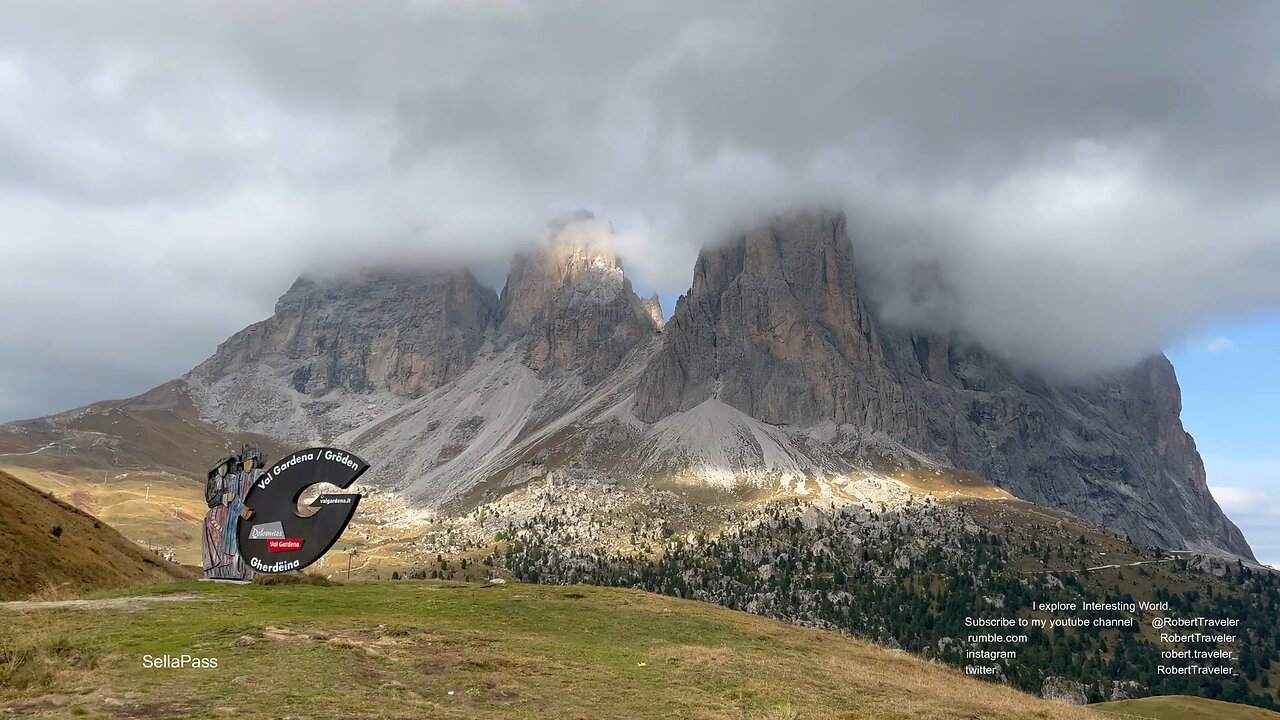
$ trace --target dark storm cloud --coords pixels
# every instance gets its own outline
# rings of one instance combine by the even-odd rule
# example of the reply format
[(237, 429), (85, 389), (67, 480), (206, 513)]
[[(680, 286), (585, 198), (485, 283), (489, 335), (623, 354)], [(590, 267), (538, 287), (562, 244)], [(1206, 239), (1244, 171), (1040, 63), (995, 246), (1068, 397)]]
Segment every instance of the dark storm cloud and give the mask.
[(299, 271), (393, 258), (478, 265), (487, 278), (550, 217), (583, 206), (614, 222), (636, 286), (670, 295), (686, 288), (698, 246), (755, 217), (801, 204), (839, 204), (848, 211), (864, 280), (887, 317), (906, 324), (964, 332), (1028, 367), (1077, 376), (1114, 367), (1187, 337), (1213, 319), (1280, 305), (1280, 35), (1280, 6), (1263, 2), (999, 3), (590, 3), (427, 0), (401, 3), (8, 3), (0, 27), (0, 294), (8, 341), (0, 354), (0, 418), (34, 415), (108, 396), (129, 395), (179, 374), (206, 356), (227, 334), (263, 316)]

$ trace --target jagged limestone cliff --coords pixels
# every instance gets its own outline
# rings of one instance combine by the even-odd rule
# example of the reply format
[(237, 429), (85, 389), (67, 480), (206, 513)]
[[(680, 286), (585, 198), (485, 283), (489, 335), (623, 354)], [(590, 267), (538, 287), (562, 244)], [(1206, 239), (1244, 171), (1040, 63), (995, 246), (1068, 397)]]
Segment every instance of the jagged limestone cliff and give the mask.
[(533, 252), (516, 257), (502, 293), (497, 322), (498, 335), (505, 342), (524, 342), (524, 360), (530, 368), (544, 373), (556, 370), (580, 372), (587, 383), (596, 383), (618, 367), (627, 354), (650, 339), (661, 327), (661, 320), (634, 292), (612, 247), (612, 229), (588, 213), (580, 213), (571, 219), (553, 224), (547, 242)]
[(1194, 443), (1181, 426), (1179, 390), (1171, 365), (1161, 356), (1109, 376), (1071, 385), (1021, 373), (962, 338), (917, 333), (883, 324), (861, 291), (858, 265), (840, 213), (809, 211), (785, 216), (700, 253), (690, 286), (664, 329), (656, 298), (637, 298), (612, 248), (612, 228), (583, 213), (550, 226), (543, 245), (516, 259), (501, 295), (479, 285), (469, 273), (403, 269), (299, 281), (281, 298), (272, 317), (237, 333), (170, 390), (189, 397), (200, 417), (226, 431), (263, 433), (290, 443), (333, 440), (375, 461), (366, 479), (430, 505), (470, 505), (549, 473), (614, 481), (667, 482), (850, 496), (859, 480), (892, 467), (961, 468), (978, 474), (1025, 500), (1065, 510), (1153, 545), (1218, 550), (1251, 558), (1249, 546), (1212, 499)]
[(250, 430), (299, 441), (334, 435), (398, 403), (396, 399), (417, 397), (461, 376), (470, 368), (497, 310), (497, 297), (466, 272), (367, 270), (352, 275), (329, 278), (301, 278), (279, 299), (272, 316), (237, 333), (220, 345), (214, 355), (185, 376), (206, 417), (223, 427)]
[(651, 423), (709, 400), (721, 402), (772, 425), (806, 427), (825, 422), (877, 430), (911, 449), (978, 473), (1020, 497), (1126, 531), (1138, 541), (1163, 546), (1217, 546), (1248, 557), (1249, 549), (1238, 529), (1226, 519), (1207, 490), (1202, 462), (1180, 421), (1180, 393), (1171, 364), (1159, 355), (1129, 370), (1083, 383), (1065, 384), (1021, 374), (977, 348), (953, 338), (917, 334), (878, 323), (859, 292), (854, 258), (842, 214), (807, 212), (786, 217), (700, 254), (691, 289), (679, 302), (660, 351), (652, 358), (636, 391), (636, 415)]

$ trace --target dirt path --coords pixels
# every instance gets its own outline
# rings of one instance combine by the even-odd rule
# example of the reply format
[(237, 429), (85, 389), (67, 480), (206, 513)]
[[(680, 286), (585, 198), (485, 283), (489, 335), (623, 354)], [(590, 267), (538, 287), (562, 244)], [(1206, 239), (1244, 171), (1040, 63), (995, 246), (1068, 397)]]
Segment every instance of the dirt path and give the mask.
[(192, 594), (173, 594), (171, 595), (160, 595), (98, 599), (83, 599), (52, 601), (12, 601), (0, 603), (0, 609), (18, 612), (53, 609), (111, 610), (135, 611), (144, 609), (150, 605), (160, 603), (190, 601), (208, 601), (213, 599)]
[(27, 456), (36, 454), (57, 446), (60, 445), (57, 443), (51, 443), (36, 450), (20, 453), (0, 453), (0, 457), (12, 457)]
[(1118, 564), (1109, 564), (1086, 568), (1084, 572), (1088, 572), (1098, 570), (1117, 568), (1134, 567), (1150, 564), (1166, 563), (1175, 561), (1171, 559), (1152, 560)]

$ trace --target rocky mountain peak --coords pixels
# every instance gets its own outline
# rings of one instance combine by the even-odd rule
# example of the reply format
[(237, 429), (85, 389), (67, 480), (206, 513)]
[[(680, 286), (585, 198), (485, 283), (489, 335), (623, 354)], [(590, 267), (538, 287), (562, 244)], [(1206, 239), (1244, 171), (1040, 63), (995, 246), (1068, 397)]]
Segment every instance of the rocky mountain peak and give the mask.
[(876, 420), (868, 400), (858, 396), (876, 368), (874, 358), (878, 352), (875, 330), (857, 292), (852, 254), (843, 214), (808, 211), (782, 217), (699, 253), (690, 292), (679, 300), (662, 351), (651, 361), (637, 395), (636, 415), (651, 422), (713, 398), (769, 423), (802, 424), (824, 419), (864, 422)]
[(565, 299), (580, 302), (608, 303), (630, 287), (613, 247), (613, 230), (609, 224), (595, 219), (591, 212), (581, 211), (571, 216), (551, 223), (541, 246), (530, 252), (522, 253), (515, 258), (501, 299), (500, 322), (506, 327), (528, 327), (535, 317), (554, 301)]
[[(774, 427), (806, 434), (824, 426), (845, 437), (881, 437), (934, 462), (975, 472), (1023, 499), (1069, 511), (1098, 524), (1124, 530), (1138, 541), (1165, 547), (1217, 547), (1251, 558), (1248, 545), (1209, 495), (1199, 454), (1181, 424), (1177, 381), (1168, 360), (1158, 355), (1134, 368), (1086, 385), (1068, 385), (1016, 372), (964, 338), (923, 334), (881, 323), (865, 305), (856, 284), (853, 253), (842, 214), (809, 211), (780, 217), (700, 253), (690, 292), (681, 298), (658, 351), (651, 357), (636, 388), (634, 412), (641, 421), (662, 423), (721, 403)], [(858, 457), (866, 450), (860, 440), (841, 451)]]
[(241, 330), (220, 345), (214, 355), (184, 377), (206, 409), (225, 426), (247, 428), (281, 437), (309, 436), (326, 430), (299, 420), (323, 417), (324, 398), (336, 390), (354, 395), (377, 394), (399, 397), (417, 397), (459, 377), (470, 368), (496, 312), (497, 297), (466, 271), (371, 269), (336, 277), (300, 277), (278, 301), (271, 317)]
[(550, 224), (543, 246), (516, 257), (500, 300), (498, 324), (500, 342), (525, 342), (525, 363), (537, 371), (565, 370), (582, 371), (589, 383), (615, 368), (628, 353), (654, 335), (661, 326), (661, 316), (636, 295), (614, 250), (614, 233), (610, 224), (597, 220), (590, 212), (583, 211)]
[(653, 293), (649, 298), (642, 300), (642, 306), (656, 327), (660, 329), (665, 325), (665, 318), (658, 293)]

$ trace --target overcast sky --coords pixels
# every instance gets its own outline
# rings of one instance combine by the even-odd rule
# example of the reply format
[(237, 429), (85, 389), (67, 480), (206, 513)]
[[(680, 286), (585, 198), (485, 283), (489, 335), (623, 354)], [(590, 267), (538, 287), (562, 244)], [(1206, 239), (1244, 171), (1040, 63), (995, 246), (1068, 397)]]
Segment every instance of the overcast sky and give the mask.
[(410, 255), (433, 263), (471, 262), (485, 278), (500, 277), (509, 251), (533, 238), (550, 217), (584, 206), (614, 223), (635, 285), (669, 298), (687, 288), (698, 246), (762, 213), (810, 203), (838, 204), (848, 212), (859, 258), (888, 317), (899, 322), (959, 328), (1014, 362), (1072, 376), (1107, 369), (1183, 341), (1208, 326), (1280, 305), (1280, 3), (1256, 2), (686, 3), (449, 2), (10, 2), (0, 24), (0, 293), (5, 335), (0, 351), (0, 421), (133, 394), (187, 371), (232, 332), (265, 316), (296, 275), (314, 265), (337, 267)]

